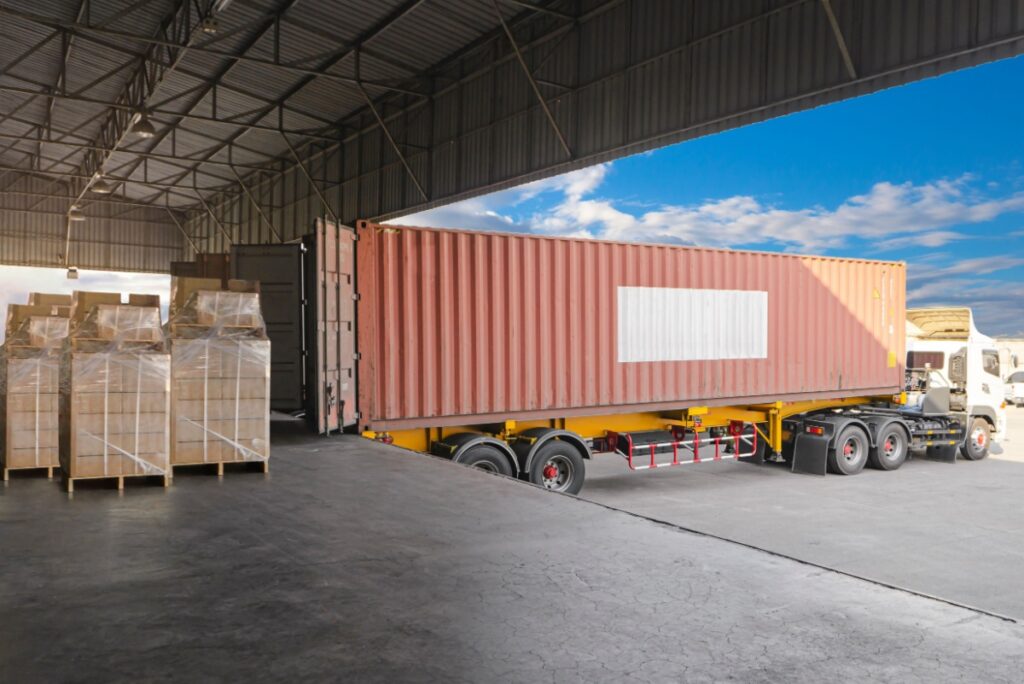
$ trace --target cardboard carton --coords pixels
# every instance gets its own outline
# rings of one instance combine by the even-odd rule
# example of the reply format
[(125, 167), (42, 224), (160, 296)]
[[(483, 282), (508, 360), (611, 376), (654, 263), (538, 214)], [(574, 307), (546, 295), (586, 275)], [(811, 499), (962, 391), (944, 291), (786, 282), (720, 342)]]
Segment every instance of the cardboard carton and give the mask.
[(30, 293), (28, 301), (30, 305), (54, 306), (69, 307), (72, 305), (72, 295), (66, 294)]

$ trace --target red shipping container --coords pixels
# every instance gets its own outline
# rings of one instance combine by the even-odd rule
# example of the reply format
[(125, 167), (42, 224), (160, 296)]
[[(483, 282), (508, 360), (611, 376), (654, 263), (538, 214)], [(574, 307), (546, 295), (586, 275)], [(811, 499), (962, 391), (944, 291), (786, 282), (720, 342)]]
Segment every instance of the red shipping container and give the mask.
[(905, 293), (904, 263), (452, 230), (359, 223), (357, 248), (360, 427), (381, 430), (684, 408), (894, 394), (903, 384)]

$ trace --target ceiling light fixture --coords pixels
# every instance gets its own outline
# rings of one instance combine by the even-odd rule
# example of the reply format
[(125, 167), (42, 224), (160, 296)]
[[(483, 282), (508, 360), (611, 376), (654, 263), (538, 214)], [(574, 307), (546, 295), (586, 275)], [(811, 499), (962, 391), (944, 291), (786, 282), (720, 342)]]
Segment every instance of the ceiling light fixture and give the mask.
[(102, 176), (98, 174), (97, 180), (94, 181), (90, 187), (91, 191), (98, 194), (108, 195), (112, 193), (115, 188), (113, 184), (104, 180)]
[(85, 220), (85, 216), (83, 212), (79, 209), (77, 205), (72, 205), (68, 211), (67, 216), (70, 221), (80, 222)]
[(137, 114), (135, 122), (132, 126), (132, 131), (138, 138), (148, 139), (152, 138), (156, 135), (156, 131), (146, 112), (142, 111)]

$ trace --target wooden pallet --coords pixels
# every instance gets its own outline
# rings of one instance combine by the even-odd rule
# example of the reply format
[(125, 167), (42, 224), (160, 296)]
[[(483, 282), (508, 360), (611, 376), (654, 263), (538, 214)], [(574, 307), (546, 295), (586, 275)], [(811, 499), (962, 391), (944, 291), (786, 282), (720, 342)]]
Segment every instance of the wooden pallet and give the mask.
[(254, 460), (250, 461), (228, 461), (185, 463), (171, 464), (171, 471), (183, 468), (189, 469), (205, 467), (216, 473), (217, 477), (223, 477), (225, 470), (225, 465), (230, 466), (250, 466), (253, 464), (257, 464), (261, 465), (261, 473), (269, 473), (269, 459), (261, 461)]
[(140, 474), (134, 475), (107, 476), (69, 477), (65, 475), (64, 479), (64, 483), (67, 493), (74, 493), (74, 482), (90, 481), (113, 480), (117, 480), (117, 489), (120, 491), (124, 489), (124, 483), (126, 479), (141, 479), (150, 478), (155, 479), (160, 477), (163, 481), (163, 487), (169, 487), (171, 480), (171, 473), (161, 475)]
[(47, 479), (52, 479), (55, 470), (60, 470), (60, 465), (44, 466), (36, 466), (11, 467), (2, 467), (2, 478), (3, 482), (9, 482), (9, 473), (13, 471), (46, 471)]

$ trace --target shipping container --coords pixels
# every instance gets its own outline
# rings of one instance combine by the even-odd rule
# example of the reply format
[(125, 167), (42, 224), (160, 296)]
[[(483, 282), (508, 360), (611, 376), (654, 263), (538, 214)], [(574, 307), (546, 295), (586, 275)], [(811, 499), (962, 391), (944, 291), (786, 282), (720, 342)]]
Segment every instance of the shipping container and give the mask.
[(271, 394), (270, 405), (273, 410), (289, 413), (301, 412), (305, 405), (305, 357), (307, 346), (305, 338), (306, 326), (304, 315), (305, 299), (303, 285), (303, 269), (304, 247), (301, 243), (280, 245), (233, 245), (231, 254), (232, 278), (260, 282), (260, 303), (268, 337), (271, 341)]
[(261, 302), (268, 337), (272, 342), (271, 405), (274, 410), (295, 414), (302, 413), (313, 428), (320, 434), (335, 432), (356, 423), (354, 232), (325, 220), (316, 220), (313, 232), (297, 243), (281, 245), (236, 245), (232, 247), (231, 261), (233, 277), (261, 282)]
[(384, 225), (358, 224), (359, 360), (359, 426), (372, 431), (708, 406), (898, 394), (903, 385), (905, 268), (903, 263), (740, 251)]
[[(575, 494), (582, 487), (586, 460), (599, 451), (618, 453), (635, 470), (722, 460), (785, 460), (797, 472), (854, 474), (867, 465), (886, 470), (898, 469), (914, 447), (949, 461), (964, 438), (968, 416), (950, 411), (950, 384), (933, 389), (927, 369), (905, 369), (905, 267), (904, 263), (388, 225), (359, 222), (354, 230), (321, 219), (303, 242), (302, 275), (264, 263), (249, 267), (291, 280), (291, 289), (303, 291), (305, 412), (312, 426), (323, 434), (355, 424), (364, 436), (530, 481), (548, 488)], [(235, 248), (234, 269), (245, 268), (247, 249)]]

